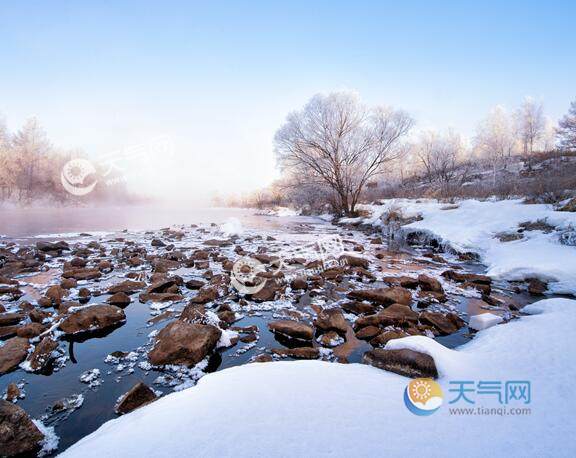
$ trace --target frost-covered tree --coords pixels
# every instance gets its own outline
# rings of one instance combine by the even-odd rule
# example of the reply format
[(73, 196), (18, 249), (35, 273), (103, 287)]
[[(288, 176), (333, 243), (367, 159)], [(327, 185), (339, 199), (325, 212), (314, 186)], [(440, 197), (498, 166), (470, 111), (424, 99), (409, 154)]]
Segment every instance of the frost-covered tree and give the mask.
[(510, 117), (506, 111), (502, 106), (497, 106), (490, 111), (486, 118), (479, 123), (474, 140), (474, 145), (481, 158), (486, 158), (492, 163), (500, 163), (511, 156), (515, 153), (517, 143)]
[(573, 101), (568, 112), (558, 123), (557, 134), (558, 144), (560, 148), (567, 150), (576, 150), (576, 101)]
[(533, 154), (535, 144), (543, 135), (545, 127), (545, 120), (543, 112), (543, 107), (541, 102), (536, 102), (532, 97), (526, 97), (521, 105), (517, 110), (515, 114), (517, 132), (523, 148), (524, 155)]
[(422, 133), (418, 144), (415, 149), (416, 155), (423, 167), (427, 178), (430, 183), (436, 181), (440, 182), (443, 186), (450, 184), (457, 175), (457, 165), (463, 160), (466, 150), (463, 139), (459, 134), (452, 130), (449, 130), (443, 134), (431, 131)]
[(362, 104), (355, 94), (344, 92), (325, 95), (315, 95), (302, 110), (291, 113), (284, 124), (277, 132), (275, 138), (275, 149), (278, 161), (283, 171), (298, 176), (301, 181), (312, 184), (322, 184), (329, 188), (334, 195), (337, 209), (346, 214), (353, 214), (362, 191), (366, 184), (383, 171), (386, 164), (400, 156), (404, 150), (400, 146), (413, 125), (412, 119), (404, 112), (385, 107), (369, 108)]

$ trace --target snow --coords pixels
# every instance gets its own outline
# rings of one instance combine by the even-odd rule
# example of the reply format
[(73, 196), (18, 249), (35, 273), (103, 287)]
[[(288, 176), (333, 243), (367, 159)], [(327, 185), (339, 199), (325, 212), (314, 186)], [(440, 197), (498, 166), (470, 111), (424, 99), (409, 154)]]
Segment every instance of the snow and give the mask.
[[(366, 365), (330, 363), (319, 361), (256, 363), (226, 369), (203, 377), (196, 386), (164, 397), (123, 417), (109, 421), (66, 451), (60, 456), (85, 458), (107, 456), (140, 457), (209, 456), (373, 456), (377, 453), (388, 456), (404, 456), (408, 453), (431, 456), (456, 457), (511, 456), (535, 457), (576, 455), (576, 444), (572, 439), (576, 419), (573, 414), (576, 402), (569, 388), (576, 375), (576, 368), (569, 347), (576, 321), (576, 300), (548, 299), (526, 307), (529, 316), (479, 332), (474, 340), (457, 350), (450, 350), (422, 335), (389, 341), (386, 348), (412, 348), (433, 355), (440, 374), (438, 381), (444, 392), (444, 405), (430, 417), (415, 417), (404, 405), (403, 392), (410, 379)], [(451, 380), (529, 380), (532, 388), (531, 415), (518, 416), (476, 415), (451, 415), (448, 402), (455, 396), (447, 391)]]
[(237, 218), (229, 218), (226, 222), (220, 226), (221, 233), (227, 237), (230, 237), (235, 235), (240, 236), (244, 231), (241, 221)]
[(483, 330), (496, 325), (502, 322), (503, 318), (499, 316), (492, 313), (482, 313), (482, 314), (471, 316), (469, 322), (468, 327), (477, 330)]
[[(456, 203), (457, 208), (435, 200), (425, 199), (420, 200), (392, 199), (383, 201), (381, 205), (368, 205), (361, 208), (371, 211), (371, 216), (359, 221), (377, 226), (382, 226), (380, 217), (390, 209), (400, 209), (405, 216), (421, 216), (422, 220), (403, 226), (403, 233), (420, 232), (431, 235), (458, 251), (473, 251), (480, 254), (483, 262), (488, 266), (487, 275), (498, 279), (511, 280), (524, 280), (535, 277), (550, 283), (548, 292), (554, 294), (569, 294), (576, 295), (576, 247), (560, 244), (562, 234), (576, 227), (576, 213), (555, 211), (551, 205), (537, 204), (525, 204), (520, 200), (464, 200)], [(541, 231), (525, 231), (523, 239), (513, 241), (503, 242), (493, 236), (503, 232), (517, 232), (519, 223), (544, 220), (557, 229), (547, 234)], [(358, 219), (347, 219), (348, 222), (359, 222)]]
[(58, 448), (59, 438), (56, 434), (53, 426), (46, 426), (39, 420), (33, 419), (32, 421), (43, 435), (44, 435), (44, 439), (40, 442), (41, 449), (38, 453), (39, 458), (49, 454)]

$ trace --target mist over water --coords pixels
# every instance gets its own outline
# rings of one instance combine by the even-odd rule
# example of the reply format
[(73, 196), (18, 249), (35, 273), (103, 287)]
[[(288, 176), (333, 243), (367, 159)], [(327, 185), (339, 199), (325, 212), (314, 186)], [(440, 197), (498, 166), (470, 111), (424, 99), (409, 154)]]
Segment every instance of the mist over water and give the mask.
[(130, 206), (33, 208), (6, 208), (0, 209), (0, 234), (9, 238), (80, 232), (91, 232), (98, 231), (113, 232), (127, 229), (131, 231), (146, 230), (152, 230), (182, 224), (203, 224), (212, 223), (221, 224), (232, 218), (238, 218), (246, 227), (257, 227), (262, 225), (265, 219), (270, 220), (266, 225), (273, 224), (275, 218), (267, 218), (254, 215), (254, 210), (246, 209), (222, 208), (197, 208), (186, 206), (154, 205)]

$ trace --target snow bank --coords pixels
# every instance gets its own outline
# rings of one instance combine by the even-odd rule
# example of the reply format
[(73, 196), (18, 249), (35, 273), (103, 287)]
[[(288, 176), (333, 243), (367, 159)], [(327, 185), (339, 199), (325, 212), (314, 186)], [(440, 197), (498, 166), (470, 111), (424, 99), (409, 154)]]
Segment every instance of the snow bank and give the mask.
[(509, 280), (524, 280), (528, 278), (539, 278), (546, 281), (551, 281), (549, 293), (576, 295), (576, 247), (564, 245), (559, 243), (560, 231), (553, 231), (547, 234), (541, 231), (524, 231), (524, 238), (516, 241), (502, 242), (493, 236), (499, 233), (516, 231), (521, 222), (544, 220), (562, 231), (576, 226), (576, 213), (554, 211), (553, 206), (540, 204), (523, 204), (521, 200), (480, 201), (474, 200), (466, 200), (456, 203), (457, 207), (433, 200), (418, 200), (394, 199), (383, 201), (381, 205), (371, 205), (362, 207), (371, 211), (371, 216), (362, 221), (376, 226), (381, 225), (380, 217), (391, 208), (401, 209), (405, 216), (421, 215), (423, 219), (404, 226), (404, 230), (410, 232), (419, 231), (431, 234), (459, 251), (474, 251), (480, 254), (484, 263), (488, 266), (487, 274), (493, 277)]
[[(132, 413), (108, 422), (65, 452), (62, 457), (91, 457), (268, 456), (404, 456), (413, 454), (445, 457), (478, 456), (568, 457), (576, 455), (576, 444), (572, 438), (576, 423), (576, 402), (570, 388), (576, 372), (570, 345), (571, 336), (576, 325), (576, 301), (564, 299), (548, 299), (524, 309), (535, 315), (479, 332), (474, 340), (458, 350), (449, 350), (427, 337), (409, 337), (388, 342), (388, 348), (414, 348), (432, 355), (441, 371), (439, 382), (445, 393), (445, 404), (430, 417), (418, 417), (409, 412), (403, 403), (403, 392), (409, 380), (398, 375), (360, 364), (340, 364), (315, 361), (256, 363), (228, 369), (203, 377), (197, 386), (165, 397)], [(449, 380), (529, 380), (532, 385), (531, 416), (468, 416), (450, 415), (448, 401), (454, 397), (448, 390)]]

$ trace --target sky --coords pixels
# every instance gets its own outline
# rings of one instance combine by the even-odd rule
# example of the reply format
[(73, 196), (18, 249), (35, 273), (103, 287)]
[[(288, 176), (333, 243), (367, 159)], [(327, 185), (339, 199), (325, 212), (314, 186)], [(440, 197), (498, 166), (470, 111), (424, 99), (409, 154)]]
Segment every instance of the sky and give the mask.
[(244, 193), (270, 183), (278, 175), (273, 156), (273, 136), (289, 112), (300, 108), (317, 92), (353, 90), (369, 105), (389, 105), (406, 110), (416, 119), (418, 129), (451, 127), (471, 137), (478, 122), (498, 103), (512, 109), (527, 95), (543, 101), (546, 114), (554, 121), (567, 111), (571, 100), (576, 98), (576, 37), (574, 30), (576, 2), (487, 1), (477, 2), (382, 1), (196, 2), (101, 1), (88, 2), (35, 1), (0, 3), (0, 114), (13, 131), (32, 115), (38, 118), (54, 144), (64, 149), (80, 149), (94, 159), (153, 142), (158, 138), (169, 138), (173, 154), (158, 154), (151, 171), (141, 172), (137, 162), (131, 165), (134, 186), (152, 194), (202, 201), (215, 194)]

